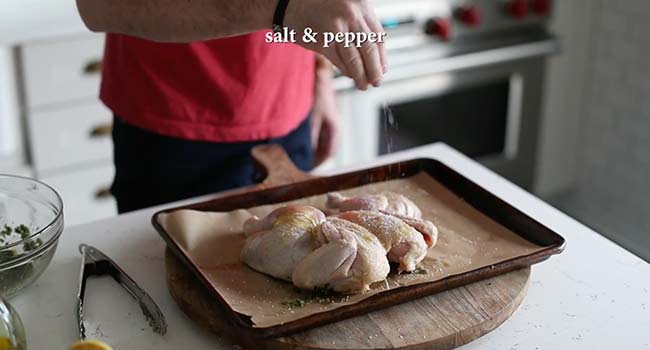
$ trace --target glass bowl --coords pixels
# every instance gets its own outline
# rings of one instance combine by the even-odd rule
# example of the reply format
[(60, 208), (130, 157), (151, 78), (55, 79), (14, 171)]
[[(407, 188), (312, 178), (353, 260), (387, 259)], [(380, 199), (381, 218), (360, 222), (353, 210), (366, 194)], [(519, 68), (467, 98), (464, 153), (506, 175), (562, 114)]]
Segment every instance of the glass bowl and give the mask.
[(56, 250), (59, 238), (63, 230), (63, 204), (60, 196), (49, 186), (39, 181), (29, 178), (7, 175), (0, 175), (0, 295), (9, 298), (16, 295), (36, 281), (49, 264)]
[(9, 303), (5, 302), (0, 296), (0, 349), (26, 350), (26, 339), (23, 325), (19, 316)]

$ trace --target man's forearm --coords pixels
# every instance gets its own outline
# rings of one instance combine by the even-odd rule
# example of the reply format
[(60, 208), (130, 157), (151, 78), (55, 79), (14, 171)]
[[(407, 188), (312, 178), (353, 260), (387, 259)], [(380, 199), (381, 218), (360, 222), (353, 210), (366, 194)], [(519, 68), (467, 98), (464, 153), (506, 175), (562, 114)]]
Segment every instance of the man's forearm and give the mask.
[(76, 0), (79, 11), (88, 28), (94, 31), (127, 34), (151, 40), (167, 42), (186, 42), (211, 39), (243, 34), (271, 27), (273, 13), (278, 0), (188, 0), (184, 1), (172, 0)]
[[(121, 33), (155, 41), (174, 42), (200, 41), (238, 35), (271, 28), (274, 14), (278, 0), (76, 0), (81, 16), (89, 29), (99, 32)], [(380, 21), (374, 13), (369, 0), (294, 0), (289, 3), (283, 22), (284, 26), (301, 34), (308, 28), (317, 33), (339, 33), (348, 32), (371, 33), (382, 33), (383, 29)], [(379, 86), (387, 67), (383, 42), (366, 41), (358, 46), (345, 45), (339, 41), (327, 46), (320, 42), (304, 41), (298, 40), (297, 44), (325, 56), (344, 74), (354, 79), (358, 88), (364, 90), (371, 85)]]

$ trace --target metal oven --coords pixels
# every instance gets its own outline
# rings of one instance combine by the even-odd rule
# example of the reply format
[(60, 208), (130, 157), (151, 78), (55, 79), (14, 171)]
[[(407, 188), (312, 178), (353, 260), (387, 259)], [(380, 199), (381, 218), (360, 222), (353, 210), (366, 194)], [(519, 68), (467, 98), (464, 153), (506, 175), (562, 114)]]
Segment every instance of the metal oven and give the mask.
[[(390, 68), (382, 87), (365, 92), (354, 91), (346, 78), (337, 79), (340, 106), (344, 116), (341, 148), (337, 160), (339, 164), (348, 164), (371, 159), (379, 155), (437, 142), (444, 142), (482, 163), (525, 188), (530, 188), (534, 180), (544, 75), (545, 58), (557, 50), (557, 40), (546, 32), (547, 12), (535, 11), (534, 1), (525, 1), (531, 7), (525, 17), (519, 17), (512, 7), (513, 1), (438, 1), (414, 1), (402, 0), (397, 7), (390, 1), (377, 2), (377, 9), (389, 34), (388, 56)], [(464, 20), (467, 11), (473, 11), (472, 23)]]

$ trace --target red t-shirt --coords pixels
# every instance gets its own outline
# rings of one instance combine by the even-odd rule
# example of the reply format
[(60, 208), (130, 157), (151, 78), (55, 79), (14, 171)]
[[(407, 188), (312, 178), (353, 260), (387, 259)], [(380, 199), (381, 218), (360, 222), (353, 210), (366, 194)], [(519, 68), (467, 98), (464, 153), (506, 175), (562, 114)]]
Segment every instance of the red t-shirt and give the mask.
[(111, 110), (128, 123), (164, 135), (186, 139), (219, 142), (253, 141), (284, 136), (297, 127), (308, 114), (313, 102), (315, 71), (315, 54), (293, 44), (266, 44), (264, 31), (247, 35), (188, 44), (157, 43), (119, 34), (107, 34), (100, 98)]

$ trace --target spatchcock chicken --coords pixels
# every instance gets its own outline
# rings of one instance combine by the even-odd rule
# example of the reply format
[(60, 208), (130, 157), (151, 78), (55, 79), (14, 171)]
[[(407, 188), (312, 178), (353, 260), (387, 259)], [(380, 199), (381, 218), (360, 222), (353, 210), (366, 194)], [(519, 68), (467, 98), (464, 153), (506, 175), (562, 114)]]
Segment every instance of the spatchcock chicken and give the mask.
[(256, 271), (291, 282), (300, 289), (312, 290), (325, 287), (334, 291), (347, 294), (364, 292), (374, 283), (385, 280), (390, 272), (389, 261), (399, 264), (398, 272), (412, 272), (426, 256), (427, 252), (437, 241), (438, 230), (434, 224), (421, 218), (421, 211), (412, 201), (400, 194), (388, 192), (377, 195), (366, 195), (348, 198), (336, 193), (328, 195), (327, 208), (336, 210), (336, 215), (327, 218), (321, 210), (308, 206), (292, 205), (276, 209), (264, 218), (253, 217), (245, 222), (244, 229), (246, 240), (241, 252), (241, 260)]

